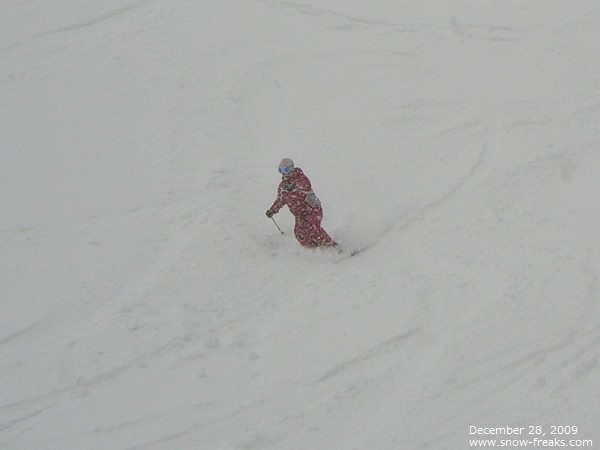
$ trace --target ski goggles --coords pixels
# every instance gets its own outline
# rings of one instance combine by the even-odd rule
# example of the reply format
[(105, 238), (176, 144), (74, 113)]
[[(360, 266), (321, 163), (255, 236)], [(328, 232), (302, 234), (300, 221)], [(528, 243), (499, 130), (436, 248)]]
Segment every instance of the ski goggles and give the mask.
[(283, 166), (278, 168), (279, 173), (283, 175), (286, 175), (290, 173), (292, 169), (290, 167), (286, 166)]

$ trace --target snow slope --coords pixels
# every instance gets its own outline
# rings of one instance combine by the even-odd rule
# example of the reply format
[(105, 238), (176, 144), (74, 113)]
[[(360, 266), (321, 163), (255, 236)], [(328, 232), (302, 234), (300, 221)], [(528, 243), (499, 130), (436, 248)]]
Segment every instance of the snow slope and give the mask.
[[(577, 425), (577, 438), (599, 441), (600, 230), (600, 58), (600, 6), (593, 0), (470, 1), (230, 0), (55, 1), (13, 0), (3, 3), (0, 24), (0, 381), (0, 449), (185, 449), (228, 450), (275, 449), (469, 449), (470, 427), (543, 426), (549, 439), (551, 425)], [(308, 174), (325, 207), (324, 227), (348, 248), (369, 246), (359, 257), (343, 259), (325, 252), (300, 249), (292, 236), (292, 219), (285, 210), (275, 218), (286, 232), (282, 237), (264, 214), (276, 195), (278, 161), (291, 156)]]

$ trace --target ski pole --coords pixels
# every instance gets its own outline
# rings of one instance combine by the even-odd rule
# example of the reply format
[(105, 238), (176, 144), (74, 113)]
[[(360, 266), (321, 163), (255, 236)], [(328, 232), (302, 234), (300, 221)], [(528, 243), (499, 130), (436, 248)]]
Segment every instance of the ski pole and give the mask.
[(272, 220), (275, 225), (281, 234), (285, 234), (284, 233), (279, 226), (273, 217), (271, 217)]

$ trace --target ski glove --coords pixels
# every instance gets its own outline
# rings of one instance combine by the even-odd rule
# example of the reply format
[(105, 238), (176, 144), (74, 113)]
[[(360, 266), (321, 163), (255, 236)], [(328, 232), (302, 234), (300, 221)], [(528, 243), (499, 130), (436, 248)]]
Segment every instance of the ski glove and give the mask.
[(268, 218), (272, 218), (273, 217), (273, 213), (270, 209), (266, 211), (266, 215)]

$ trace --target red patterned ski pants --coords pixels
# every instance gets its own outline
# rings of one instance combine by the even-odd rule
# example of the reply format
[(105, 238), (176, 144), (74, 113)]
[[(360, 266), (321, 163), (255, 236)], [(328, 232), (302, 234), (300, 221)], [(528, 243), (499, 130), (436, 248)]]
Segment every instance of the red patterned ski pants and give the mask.
[(301, 245), (307, 247), (330, 247), (336, 245), (336, 243), (326, 232), (321, 226), (322, 216), (322, 212), (319, 211), (313, 214), (301, 217), (296, 215), (295, 222), (294, 233), (296, 238)]

